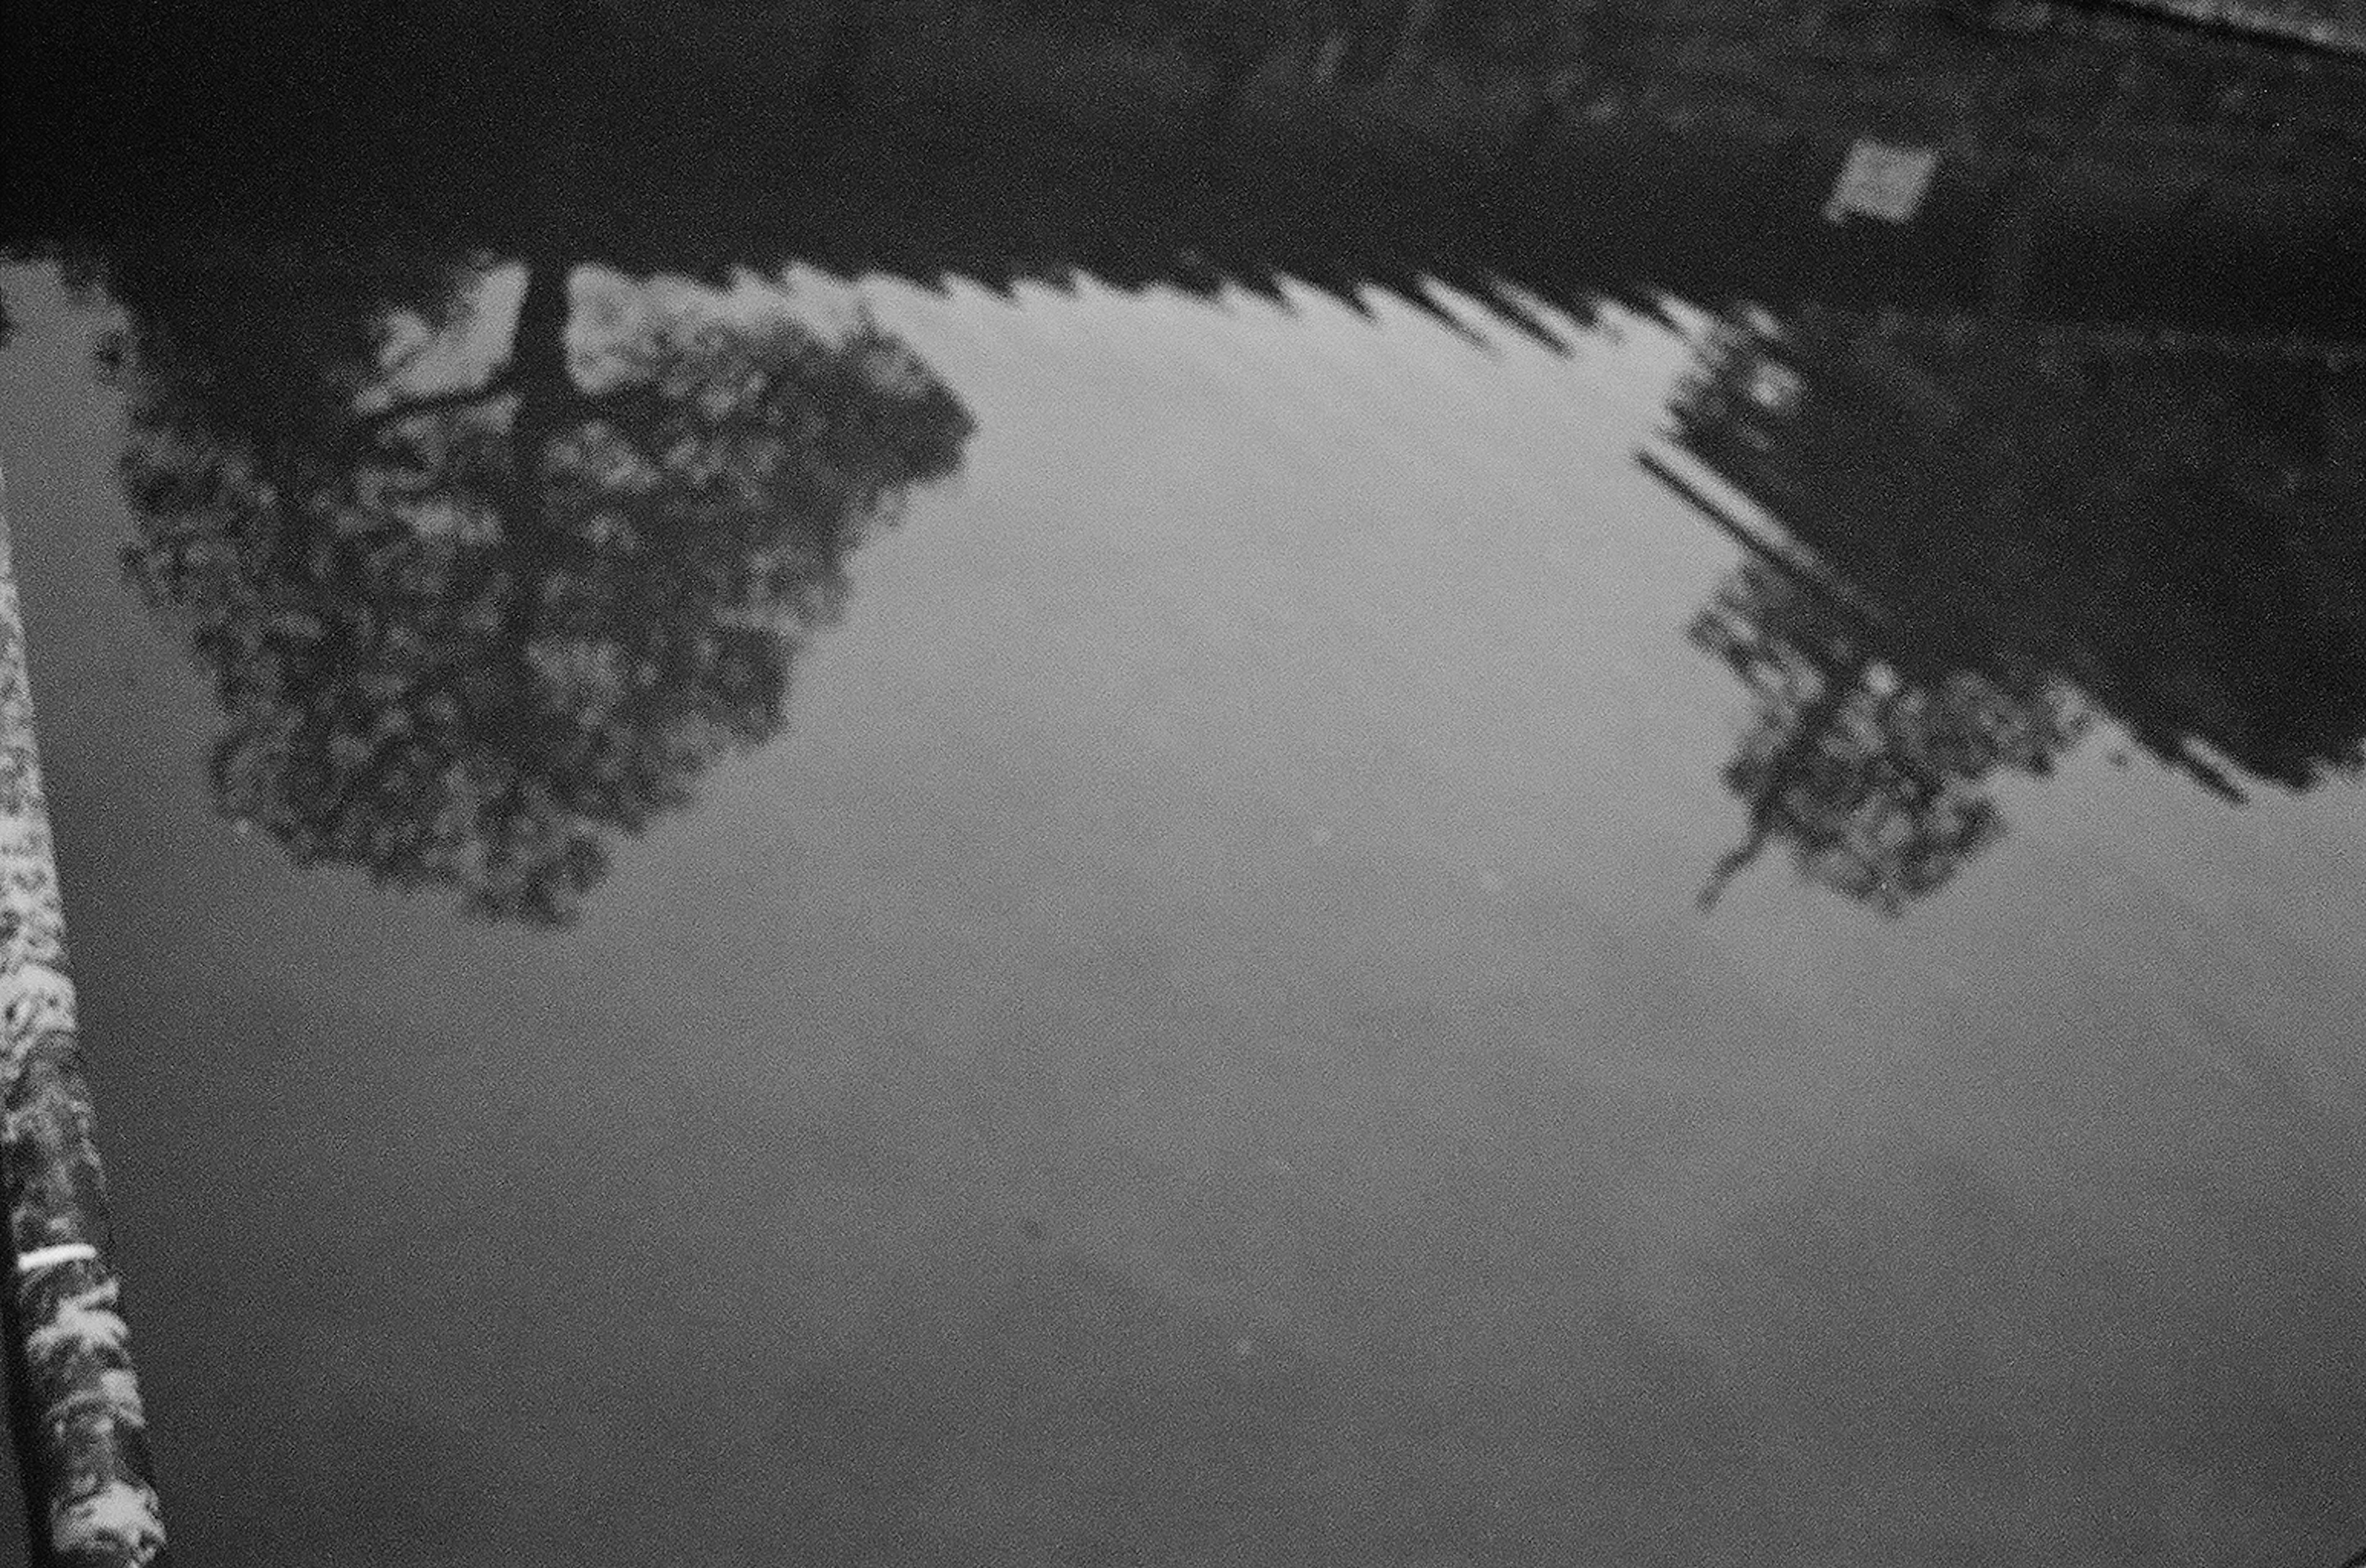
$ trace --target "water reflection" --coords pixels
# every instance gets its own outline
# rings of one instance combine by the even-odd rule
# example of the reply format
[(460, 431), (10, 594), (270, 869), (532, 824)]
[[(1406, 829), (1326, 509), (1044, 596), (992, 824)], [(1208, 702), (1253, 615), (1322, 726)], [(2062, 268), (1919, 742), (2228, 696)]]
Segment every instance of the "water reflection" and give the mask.
[[(972, 425), (958, 399), (902, 345), (867, 322), (831, 341), (789, 314), (786, 300), (626, 281), (565, 260), (460, 265), (354, 247), (276, 267), (244, 253), (215, 265), (130, 247), (105, 272), (130, 323), (109, 349), (132, 413), (125, 477), (141, 518), (130, 580), (212, 673), (228, 722), (210, 770), (218, 807), (310, 863), (355, 863), (393, 886), (452, 885), (479, 915), (564, 923), (603, 872), (609, 841), (683, 804), (709, 763), (777, 732), (798, 647), (842, 609), (845, 558), (912, 490), (954, 472)], [(2213, 792), (2240, 801), (2248, 778), (2304, 790), (2366, 755), (2366, 626), (2354, 530), (2366, 378), (2337, 353), (2298, 343), (1976, 317), (1806, 310), (1720, 317), (1670, 405), (1679, 466), (1646, 461), (1747, 552), (1688, 633), (1747, 686), (1752, 715), (1721, 773), (1742, 809), (1736, 842), (1707, 872), (1702, 907), (1774, 850), (1812, 881), (1892, 915), (1944, 886), (2005, 833), (1998, 779), (2047, 773), (2099, 716)], [(1729, 507), (1695, 481), (1704, 469), (1747, 504)]]
[(270, 834), (301, 863), (350, 863), (395, 886), (451, 885), (475, 914), (537, 924), (566, 923), (604, 872), (610, 840), (690, 800), (696, 778), (721, 755), (761, 744), (780, 728), (798, 648), (844, 607), (846, 556), (894, 520), (909, 491), (953, 474), (973, 425), (960, 402), (905, 345), (865, 321), (834, 341), (798, 321), (781, 299), (725, 306), (715, 294), (615, 285), (581, 309), (567, 265), (532, 265), (505, 326), (496, 271), (394, 263), (327, 267), (126, 265), (110, 280), (130, 323), (107, 351), (126, 389), (132, 427), (123, 469), (141, 532), (124, 557), (131, 582), (210, 673), (227, 722), (209, 770), (220, 811)]
[(2366, 761), (2366, 554), (2354, 524), (2366, 487), (2359, 438), (2366, 380), (2341, 353), (2300, 344), (2164, 336), (1990, 319), (1921, 319), (1805, 310), (1787, 321), (1738, 314), (1711, 333), (1672, 408), (1675, 444), (1746, 499), (1771, 528), (1737, 517), (1657, 458), (1646, 463), (1752, 552), (1692, 627), (1693, 641), (1730, 665), (1752, 691), (1756, 716), (1724, 774), (1748, 809), (1744, 840), (1712, 874), (1704, 903), (1772, 843), (1788, 847), (1807, 876), (1893, 913), (1937, 887), (2003, 831), (1983, 782), (2000, 769), (2042, 773), (2100, 711), (2156, 758), (2231, 801), (2244, 800), (2246, 777), (2302, 791)]
[(1722, 776), (1748, 807), (1747, 835), (1718, 864), (1699, 901), (1710, 908), (1727, 883), (1776, 840), (1788, 845), (1806, 876), (1891, 914), (1942, 885), (2000, 836), (2003, 822), (1983, 783), (2000, 766), (2043, 773), (2083, 727), (2083, 716), (2041, 671), (1956, 670), (1928, 681), (1910, 681), (1876, 659), (1873, 629), (1761, 562), (1739, 570), (1691, 628), (1691, 639), (1729, 664), (1752, 690), (1756, 715)]
[[(2358, 1404), (2335, 1376), (2358, 1292), (2338, 1156), (2350, 1082), (2288, 1044), (2338, 1039), (2352, 1001), (2320, 944), (2351, 908), (2274, 863), (2230, 881), (2301, 913), (2240, 924), (2124, 895), (2091, 852), (1892, 942), (1784, 907), (1709, 928), (1664, 904), (1795, 852), (1824, 883), (1901, 908), (1992, 844), (2013, 787), (2135, 705), (2099, 672), (2127, 666), (2191, 709), (2191, 765), (2236, 782), (2223, 713), (2178, 695), (2190, 666), (2250, 691), (2183, 637), (2291, 658), (2272, 599), (2195, 608), (2120, 453), (2160, 400), (2084, 433), (2072, 396), (2032, 411), (2026, 330), (1992, 322), (1987, 382), (1876, 320), (1736, 323), (1685, 395), (1693, 455), (1756, 498), (1741, 571), (1697, 525), (1605, 475), (1659, 405), (1676, 345), (1623, 318), (1651, 355), (1475, 354), (1421, 325), (1081, 298), (1006, 310), (963, 292), (893, 308), (997, 433), (963, 528), (931, 528), (857, 616), (861, 678), (809, 692), (813, 739), (606, 887), (580, 942), (485, 944), (434, 918), (362, 932), (329, 877), (295, 887), (175, 833), (143, 883), (118, 835), (84, 834), (141, 1149), (194, 1209), (157, 1211), (191, 1408), (290, 1411), (263, 1444), (187, 1444), (218, 1533), (276, 1531), (287, 1557), (502, 1538), (518, 1495), (549, 1496), (513, 1555), (812, 1554), (825, 1561), (1651, 1562), (1865, 1551), (1917, 1562), (1933, 1540), (2106, 1556), (2324, 1529)], [(231, 694), (227, 802), (307, 852), (540, 917), (582, 897), (565, 856), (666, 807), (655, 792), (764, 722), (867, 526), (850, 471), (890, 453), (876, 505), (960, 456), (956, 417), (874, 370), (907, 361), (692, 290), (614, 281), (558, 260), (460, 268), (365, 223), (286, 264), (227, 240), (220, 265), (119, 247), (105, 276), (126, 307), (142, 585)], [(103, 692), (58, 705), (94, 758), (84, 822), (147, 822), (160, 711)], [(1718, 667), (1676, 636), (1705, 598), (1696, 637), (1751, 683), (1756, 716), (1719, 797)], [(724, 682), (701, 649), (764, 606), (780, 660)], [(806, 510), (756, 515), (729, 453), (752, 446)], [(1076, 220), (1031, 254), (972, 234), (967, 253), (1018, 271), (1083, 248)], [(492, 254), (618, 258), (588, 230), (544, 252), (477, 231)], [(130, 601), (83, 574), (51, 594), (120, 617)], [(785, 229), (736, 253), (769, 269), (803, 242)], [(549, 811), (485, 829), (494, 790)], [(1375, 268), (1343, 242), (1330, 276)]]

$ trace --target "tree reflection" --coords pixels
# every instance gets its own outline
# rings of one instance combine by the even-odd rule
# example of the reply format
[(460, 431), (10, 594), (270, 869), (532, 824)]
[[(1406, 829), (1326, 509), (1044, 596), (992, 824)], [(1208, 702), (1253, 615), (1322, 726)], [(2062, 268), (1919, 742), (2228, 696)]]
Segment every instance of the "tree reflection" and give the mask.
[(2356, 460), (2358, 387), (2296, 345), (2154, 339), (2007, 321), (1868, 320), (1810, 310), (1791, 322), (1734, 321), (1715, 336), (1673, 405), (1676, 441), (1774, 521), (1775, 538), (1757, 537), (1664, 469), (1661, 472), (1755, 550), (1691, 632), (1752, 686), (1757, 715), (1724, 774), (1749, 808), (1747, 837), (1713, 874), (1704, 903), (1772, 842), (1787, 843), (1809, 876), (1895, 913), (1996, 840), (2003, 825), (1984, 783), (2000, 769), (2043, 773), (2098, 709), (2158, 759), (2236, 801), (2245, 774), (2298, 790), (2360, 766), (2366, 723), (2366, 553), (2353, 522), (2366, 493)]
[(781, 728), (792, 665), (805, 637), (841, 613), (846, 554), (898, 514), (907, 491), (954, 472), (972, 424), (959, 402), (906, 347), (866, 321), (833, 343), (785, 314), (659, 300), (629, 322), (577, 323), (566, 266), (531, 267), (503, 348), (489, 373), (432, 369), (468, 336), (485, 279), (367, 268), (284, 299), (241, 282), (252, 270), (124, 276), (120, 290), (133, 323), (118, 354), (134, 422), (124, 474), (141, 522), (126, 569), (153, 611), (186, 634), (229, 720), (210, 768), (220, 811), (271, 834), (301, 863), (349, 863), (394, 886), (454, 885), (475, 914), (538, 924), (566, 923), (604, 871), (610, 840), (690, 800), (695, 779), (721, 755), (759, 745)]
[(2000, 767), (2043, 773), (2084, 726), (2079, 708), (2041, 676), (2007, 680), (1976, 670), (1958, 670), (1927, 682), (1908, 681), (1895, 664), (1876, 660), (1872, 640), (1841, 625), (1811, 594), (1759, 562), (1737, 571), (1691, 628), (1691, 638), (1731, 666), (1753, 690), (1757, 716), (1722, 775), (1749, 808), (1746, 838), (1719, 862), (1699, 900), (1709, 908), (1729, 881), (1774, 841), (1786, 843), (1806, 876), (1891, 914), (1940, 886), (2002, 833), (2004, 822), (1983, 784)]

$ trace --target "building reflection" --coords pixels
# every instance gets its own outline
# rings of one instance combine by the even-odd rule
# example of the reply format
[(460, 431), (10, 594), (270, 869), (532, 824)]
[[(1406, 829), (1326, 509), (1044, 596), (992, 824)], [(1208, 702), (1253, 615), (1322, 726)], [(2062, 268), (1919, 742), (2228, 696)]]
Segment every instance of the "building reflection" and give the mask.
[[(2354, 523), (2366, 486), (2360, 459), (2366, 375), (2339, 347), (2276, 339), (2193, 335), (1999, 319), (1809, 310), (1784, 319), (1737, 313), (1709, 333), (1671, 406), (1677, 465), (1647, 456), (1645, 464), (1746, 547), (1747, 558), (1692, 626), (1692, 640), (1732, 667), (1752, 692), (1753, 717), (1724, 775), (1745, 807), (1745, 838), (1712, 875), (1704, 901), (1771, 845), (1787, 847), (1808, 877), (1893, 913), (1941, 885), (2004, 830), (1987, 784), (2000, 772), (2045, 773), (2094, 716), (2109, 720), (2152, 756), (2233, 802), (2260, 783), (2297, 791), (2358, 770), (2366, 752), (2366, 551)], [(1696, 463), (1744, 501), (1728, 508), (1680, 470)]]

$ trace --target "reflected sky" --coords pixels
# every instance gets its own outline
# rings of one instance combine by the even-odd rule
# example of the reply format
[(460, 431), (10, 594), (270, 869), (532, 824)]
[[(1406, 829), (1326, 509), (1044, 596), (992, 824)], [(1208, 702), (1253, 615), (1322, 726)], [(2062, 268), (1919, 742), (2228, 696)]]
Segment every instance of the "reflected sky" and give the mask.
[(1724, 773), (1763, 711), (1733, 671), (1685, 636), (1746, 554), (1632, 457), (1671, 450), (1669, 405), (1696, 365), (1707, 318), (1610, 310), (1559, 353), (1471, 310), (1466, 334), (1403, 304), (1022, 287), (1010, 295), (790, 274), (790, 308), (824, 340), (869, 315), (952, 390), (975, 423), (957, 470), (846, 559), (847, 613), (802, 649), (783, 733), (704, 772), (696, 801), (624, 838), (570, 930), (478, 922), (238, 832), (208, 798), (204, 761), (223, 724), (206, 673), (122, 581), (124, 400), (90, 373), (109, 314), (14, 270), (1, 434), (84, 1008), (168, 1500), (190, 1562), (1446, 1564), (1996, 1561), (2156, 1563), (2337, 1557), (2361, 1531), (2347, 1474), (2366, 1423), (2353, 1327), (2366, 1303), (2356, 1146), (2360, 797), (2347, 783), (2232, 806), (2144, 752), (2108, 714), (2042, 778), (2005, 769), (1985, 783), (2012, 829), (1896, 921), (1767, 856), (1704, 914), (1696, 897), (1749, 821)]

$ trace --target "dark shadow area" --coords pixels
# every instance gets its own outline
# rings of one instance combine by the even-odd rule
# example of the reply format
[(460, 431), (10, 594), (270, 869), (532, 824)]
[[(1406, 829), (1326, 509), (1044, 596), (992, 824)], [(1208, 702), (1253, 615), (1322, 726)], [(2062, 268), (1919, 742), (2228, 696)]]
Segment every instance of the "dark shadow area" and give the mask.
[[(1374, 288), (1421, 302), (1442, 283), (1522, 321), (1530, 298), (1578, 312), (1605, 297), (1969, 310), (2001, 301), (2032, 316), (2362, 336), (2354, 274), (2365, 209), (2354, 173), (2366, 146), (2366, 67), (2054, 7), (1470, 0), (1295, 0), (1265, 7), (1192, 0), (1122, 8), (1047, 1), (957, 8), (940, 0), (546, 0), (490, 13), (445, 5), (347, 0), (310, 9), (41, 0), (12, 13), (5, 246), (21, 254), (97, 255), (141, 243), (373, 247), (393, 234), (437, 252), (587, 252), (625, 270), (704, 276), (798, 258), (830, 271), (1008, 284), (1086, 275), (1117, 286), (1272, 291), (1287, 277), (1351, 300)], [(1936, 147), (1943, 160), (1928, 201), (1906, 229), (1819, 216), (1850, 144), (1866, 135)]]
[(2234, 340), (2162, 340), (1988, 318), (1955, 320), (1813, 312), (1729, 322), (1712, 338), (1673, 408), (1675, 443), (1747, 498), (1759, 518), (1739, 519), (1653, 458), (1648, 464), (1752, 551), (1692, 631), (1694, 641), (1730, 664), (1752, 691), (1757, 717), (1725, 775), (1750, 810), (1744, 843), (1717, 870), (1704, 901), (1770, 843), (1789, 847), (1807, 876), (1892, 912), (1938, 886), (2003, 830), (1984, 783), (1999, 770), (2042, 773), (2097, 714), (2157, 759), (2235, 803), (2254, 781), (2302, 792), (2366, 762), (2366, 552), (2357, 523), (2366, 502), (2366, 365), (2291, 344)]

